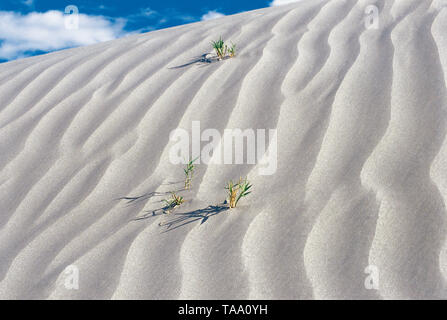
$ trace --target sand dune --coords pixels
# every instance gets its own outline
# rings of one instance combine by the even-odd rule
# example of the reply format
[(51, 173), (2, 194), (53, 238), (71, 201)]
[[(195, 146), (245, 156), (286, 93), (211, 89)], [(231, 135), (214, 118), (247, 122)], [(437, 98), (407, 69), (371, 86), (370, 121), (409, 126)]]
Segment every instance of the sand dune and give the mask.
[[(441, 0), (305, 0), (301, 2), (133, 36), (109, 42), (0, 64), (0, 299), (439, 299), (447, 299), (447, 244), (446, 239), (447, 167), (447, 36), (447, 4)], [(259, 175), (260, 164), (224, 165), (198, 164), (191, 190), (180, 193), (190, 201), (171, 214), (151, 214), (171, 190), (182, 189), (183, 166), (170, 162), (170, 133), (178, 127), (191, 131), (193, 121), (200, 121), (201, 128), (228, 129), (232, 128), (277, 129), (277, 172), (272, 175)], [(225, 182), (246, 175), (253, 184), (253, 192), (237, 209), (223, 210), (212, 207), (225, 200)], [(211, 63), (202, 60), (205, 53), (211, 52), (210, 41), (221, 36), (238, 44), (237, 58)], [(373, 5), (380, 11), (378, 28), (365, 28), (366, 7)], [(79, 288), (67, 288), (67, 278), (79, 270)], [(370, 270), (377, 270), (377, 288), (365, 286)]]

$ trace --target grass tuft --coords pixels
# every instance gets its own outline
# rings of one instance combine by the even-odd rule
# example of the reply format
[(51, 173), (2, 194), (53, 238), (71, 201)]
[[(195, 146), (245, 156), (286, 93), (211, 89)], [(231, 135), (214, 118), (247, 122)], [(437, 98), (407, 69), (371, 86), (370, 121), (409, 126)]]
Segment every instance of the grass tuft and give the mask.
[(252, 186), (248, 180), (247, 179), (243, 180), (242, 181), (242, 177), (236, 185), (231, 179), (225, 188), (227, 191), (228, 189), (228, 199), (230, 208), (236, 208), (239, 201), (241, 199), (247, 196), (252, 192), (248, 190), (250, 190)]
[(220, 39), (216, 41), (212, 41), (212, 45), (219, 59), (220, 60), (221, 60), (225, 57), (224, 52), (225, 44), (221, 36)]
[(170, 211), (175, 209), (184, 203), (185, 201), (183, 197), (179, 196), (174, 192), (171, 192), (171, 197), (172, 198), (163, 200), (166, 204), (165, 211), (170, 212)]
[(185, 169), (184, 168), (185, 178), (185, 189), (187, 190), (191, 188), (193, 176), (195, 168), (194, 162), (199, 158), (196, 158), (196, 159), (189, 161)]
[(231, 43), (231, 47), (229, 47), (228, 52), (230, 57), (232, 57), (232, 58), (236, 56), (236, 45), (233, 43)]
[(212, 46), (215, 51), (217, 56), (219, 60), (223, 60), (227, 57), (235, 57), (236, 55), (236, 45), (232, 43), (230, 47), (226, 44), (224, 40), (223, 40), (221, 36), (218, 41), (212, 41)]

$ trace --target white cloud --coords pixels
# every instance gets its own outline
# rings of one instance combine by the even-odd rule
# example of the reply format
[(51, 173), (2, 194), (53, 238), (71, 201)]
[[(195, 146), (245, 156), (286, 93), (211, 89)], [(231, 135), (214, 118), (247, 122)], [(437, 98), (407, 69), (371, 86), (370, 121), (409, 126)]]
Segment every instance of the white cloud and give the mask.
[(276, 6), (290, 4), (295, 2), (299, 2), (304, 0), (273, 0), (270, 4), (270, 6)]
[(0, 11), (0, 59), (10, 60), (20, 57), (26, 56), (26, 52), (39, 51), (44, 51), (46, 52), (65, 48), (88, 45), (100, 42), (111, 40), (125, 35), (124, 28), (127, 20), (123, 19), (111, 20), (101, 16), (92, 16), (83, 14), (79, 14), (79, 25), (78, 29), (72, 30), (65, 29), (67, 15), (59, 11), (49, 11), (44, 13), (34, 12), (24, 15), (18, 13), (5, 11)]
[(152, 9), (149, 7), (145, 8), (144, 8), (140, 10), (140, 15), (145, 16), (143, 17), (148, 17), (156, 15), (158, 15), (158, 12), (157, 11)]
[(30, 7), (34, 5), (34, 0), (24, 0), (21, 2), (25, 5)]
[(225, 16), (225, 14), (223, 14), (214, 10), (208, 12), (201, 17), (201, 20), (204, 21), (210, 20), (218, 18)]

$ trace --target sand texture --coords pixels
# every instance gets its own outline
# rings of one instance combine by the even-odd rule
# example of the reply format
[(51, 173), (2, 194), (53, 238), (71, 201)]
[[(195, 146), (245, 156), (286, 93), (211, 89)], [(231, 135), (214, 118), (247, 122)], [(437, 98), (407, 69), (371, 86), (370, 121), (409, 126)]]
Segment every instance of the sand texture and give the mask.
[[(440, 0), (305, 0), (298, 3), (258, 10), (82, 47), (0, 64), (0, 299), (447, 299), (447, 244), (446, 240), (447, 166), (447, 2)], [(171, 214), (153, 214), (169, 191), (182, 189), (183, 165), (174, 165), (169, 161), (170, 133), (177, 128), (191, 129), (192, 121), (200, 121), (201, 128), (277, 129), (277, 172), (271, 176), (259, 175), (259, 164), (227, 165), (197, 165), (191, 190), (179, 193), (190, 200)], [(234, 211), (214, 206), (226, 199), (225, 182), (247, 175), (254, 190)], [(213, 50), (209, 43), (221, 35), (239, 45), (237, 57), (210, 64), (202, 55)], [(380, 12), (378, 29), (365, 27), (365, 8), (374, 4)], [(67, 267), (79, 270), (79, 289), (66, 288)], [(378, 288), (365, 288), (370, 267), (379, 270)]]

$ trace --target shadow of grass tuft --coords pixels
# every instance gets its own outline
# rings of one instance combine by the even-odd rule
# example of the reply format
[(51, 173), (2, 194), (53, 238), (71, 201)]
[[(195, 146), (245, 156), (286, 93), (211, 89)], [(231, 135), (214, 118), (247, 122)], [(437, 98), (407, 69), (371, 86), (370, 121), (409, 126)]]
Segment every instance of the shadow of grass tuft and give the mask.
[(209, 206), (203, 209), (196, 210), (189, 212), (185, 213), (181, 213), (175, 214), (176, 217), (163, 223), (158, 224), (161, 227), (166, 227), (167, 230), (163, 232), (171, 231), (181, 227), (197, 221), (201, 221), (200, 224), (205, 223), (209, 218), (229, 209), (229, 207), (222, 204), (222, 205)]

